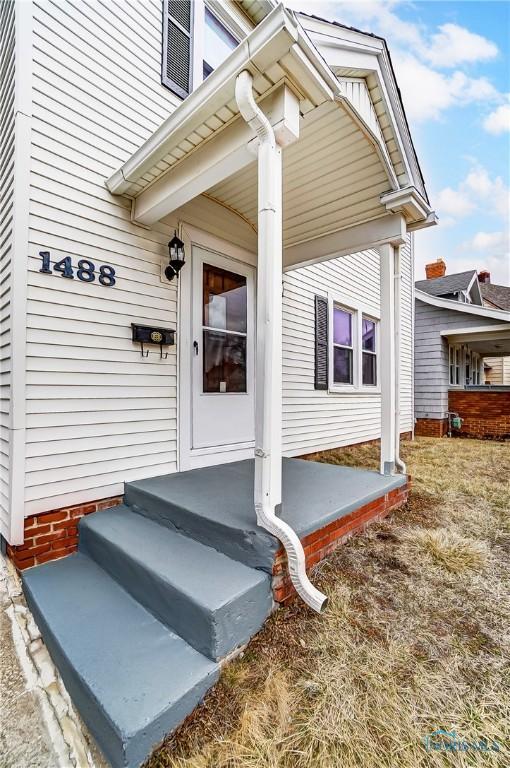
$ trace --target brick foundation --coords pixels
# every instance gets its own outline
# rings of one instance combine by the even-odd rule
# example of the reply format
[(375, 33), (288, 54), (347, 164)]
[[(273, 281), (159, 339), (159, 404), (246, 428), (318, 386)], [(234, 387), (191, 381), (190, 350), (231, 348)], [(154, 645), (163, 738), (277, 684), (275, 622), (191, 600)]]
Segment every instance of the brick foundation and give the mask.
[(78, 525), (80, 518), (88, 514), (117, 505), (122, 503), (122, 497), (113, 497), (79, 505), (70, 506), (25, 518), (24, 527), (24, 544), (17, 546), (7, 545), (7, 553), (19, 570), (63, 557), (75, 551), (78, 543)]
[(415, 429), (415, 436), (438, 437), (442, 437), (446, 435), (448, 431), (448, 418), (440, 419), (423, 418), (416, 420)]
[(464, 420), (461, 429), (452, 431), (452, 435), (490, 439), (510, 439), (510, 391), (449, 390), (449, 410), (456, 412)]
[[(392, 511), (402, 506), (407, 501), (410, 485), (409, 477), (408, 483), (361, 507), (349, 514), (308, 535), (302, 539), (306, 560), (306, 567), (307, 571), (340, 546), (352, 535), (365, 529), (369, 523), (382, 519)], [(285, 603), (291, 600), (296, 594), (288, 573), (287, 560), (284, 550), (280, 548), (276, 554), (273, 566), (273, 594), (276, 602)]]

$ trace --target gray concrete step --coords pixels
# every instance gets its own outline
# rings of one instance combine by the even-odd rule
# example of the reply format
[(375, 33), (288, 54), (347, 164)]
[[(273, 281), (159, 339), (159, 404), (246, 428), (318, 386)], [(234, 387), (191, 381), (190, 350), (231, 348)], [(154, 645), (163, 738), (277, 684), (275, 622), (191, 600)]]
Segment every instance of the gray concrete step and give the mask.
[(79, 553), (23, 572), (23, 581), (27, 601), (50, 652), (81, 715), (106, 756), (114, 768), (139, 766), (158, 742), (191, 712), (218, 678), (218, 665), (198, 652), (144, 608), (89, 557)]
[(123, 505), (82, 518), (79, 529), (79, 549), (93, 558), (132, 595), (161, 621), (174, 630), (197, 650), (215, 660), (225, 657), (232, 650), (248, 641), (260, 628), (271, 611), (272, 603), (270, 579), (267, 574), (244, 565), (207, 546), (155, 522)]

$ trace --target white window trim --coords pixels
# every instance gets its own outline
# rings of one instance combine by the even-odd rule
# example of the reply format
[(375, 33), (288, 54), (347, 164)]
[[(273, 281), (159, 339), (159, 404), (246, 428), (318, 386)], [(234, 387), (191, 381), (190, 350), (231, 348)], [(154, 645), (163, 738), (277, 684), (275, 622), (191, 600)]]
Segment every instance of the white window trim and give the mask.
[[(380, 319), (374, 312), (360, 304), (355, 302), (343, 295), (328, 291), (328, 319), (329, 329), (328, 348), (329, 374), (328, 392), (336, 394), (364, 394), (369, 395), (380, 394), (380, 338), (379, 327)], [(333, 337), (334, 333), (333, 312), (335, 306), (352, 314), (353, 380), (353, 384), (342, 384), (334, 381), (334, 346)], [(375, 322), (376, 346), (376, 385), (362, 385), (362, 321), (363, 317)]]
[[(465, 371), (463, 350), (461, 345), (451, 344), (449, 345), (448, 360), (448, 379), (450, 388), (463, 388), (464, 385)], [(453, 355), (453, 366), (454, 372), (458, 366), (459, 372), (459, 383), (452, 383), (451, 379), (452, 357)]]
[[(371, 314), (365, 311), (362, 311), (360, 317), (360, 387), (363, 391), (367, 390), (371, 392), (379, 391), (379, 362), (380, 358), (379, 351), (379, 343), (380, 339), (379, 326), (379, 320)], [(362, 358), (364, 352), (368, 354), (375, 355), (376, 361), (376, 368), (375, 370), (376, 384), (364, 384), (362, 380), (363, 371), (362, 366)], [(375, 351), (363, 350), (362, 343), (362, 322), (364, 318), (374, 323), (375, 327)]]

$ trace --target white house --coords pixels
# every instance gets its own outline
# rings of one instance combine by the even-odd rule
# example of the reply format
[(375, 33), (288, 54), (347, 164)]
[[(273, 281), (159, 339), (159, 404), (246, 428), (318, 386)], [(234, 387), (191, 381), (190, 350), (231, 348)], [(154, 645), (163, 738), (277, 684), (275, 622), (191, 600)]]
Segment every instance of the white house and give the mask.
[[(123, 502), (112, 514), (119, 538), (132, 512), (147, 512), (140, 496), (157, 477), (159, 499), (178, 516), (185, 502), (167, 494), (194, 493), (202, 482), (211, 507), (220, 506), (213, 525), (197, 501), (189, 528), (175, 518), (171, 527), (219, 550), (258, 573), (271, 570), (257, 546), (246, 556), (246, 540), (264, 542), (273, 561), (279, 538), (288, 557), (291, 583), (316, 610), (325, 600), (307, 580), (302, 540), (353, 511), (385, 499), (386, 510), (404, 481), (398, 450), (399, 435), (413, 429), (413, 231), (435, 224), (386, 44), (381, 38), (314, 17), (294, 13), (269, 0), (148, 0), (127, 3), (90, 0), (28, 0), (1, 4), (2, 316), (2, 459), (0, 533), (20, 569), (68, 554), (78, 546), (77, 519), (108, 521), (110, 513), (87, 514)], [(93, 551), (90, 522), (81, 521), (79, 554), (27, 572), (27, 591), (54, 656), (74, 659), (57, 627), (58, 610), (38, 594), (37, 578), (56, 579), (50, 590), (54, 597), (76, 579), (92, 590), (97, 575), (82, 565)], [(382, 472), (348, 475), (332, 467), (338, 486), (314, 521), (314, 503), (329, 484), (314, 475), (322, 465), (284, 461), (282, 503), (282, 459), (380, 438)], [(114, 764), (135, 764), (193, 705), (172, 703), (172, 716), (133, 741), (104, 732), (93, 716), (83, 715)], [(246, 515), (253, 513), (253, 527), (239, 526), (239, 552), (214, 538), (230, 508), (235, 517), (238, 497), (228, 506), (246, 468)], [(207, 666), (192, 702), (198, 701), (215, 671)], [(88, 695), (67, 679), (80, 706)], [(168, 244), (175, 236), (174, 268), (169, 268)], [(300, 512), (296, 511), (307, 493), (312, 501)], [(216, 662), (227, 646), (208, 655)], [(303, 481), (302, 494), (288, 501)]]

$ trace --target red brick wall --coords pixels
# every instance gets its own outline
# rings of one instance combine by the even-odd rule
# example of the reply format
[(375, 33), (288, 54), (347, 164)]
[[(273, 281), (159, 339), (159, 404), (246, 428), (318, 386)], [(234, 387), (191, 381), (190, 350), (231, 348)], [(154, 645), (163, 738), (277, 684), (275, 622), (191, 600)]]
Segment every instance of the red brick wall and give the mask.
[[(358, 532), (365, 529), (368, 524), (376, 520), (380, 520), (393, 510), (401, 506), (407, 501), (409, 491), (410, 477), (408, 483), (361, 507), (349, 514), (308, 535), (302, 539), (306, 560), (307, 571), (346, 541), (349, 537)], [(285, 603), (292, 599), (296, 594), (288, 573), (287, 558), (284, 549), (280, 548), (276, 554), (273, 566), (273, 592), (275, 601)]]
[(415, 429), (415, 436), (442, 437), (447, 434), (448, 428), (448, 419), (439, 419), (421, 418), (416, 420)]
[(457, 412), (464, 421), (460, 430), (453, 430), (453, 434), (483, 438), (510, 438), (510, 391), (492, 392), (488, 391), (449, 390), (449, 410)]
[(17, 546), (7, 546), (7, 553), (19, 570), (63, 557), (71, 553), (77, 549), (78, 539), (78, 525), (80, 518), (87, 514), (114, 506), (122, 503), (122, 497), (113, 497), (81, 505), (76, 505), (25, 518), (24, 527), (24, 544)]

